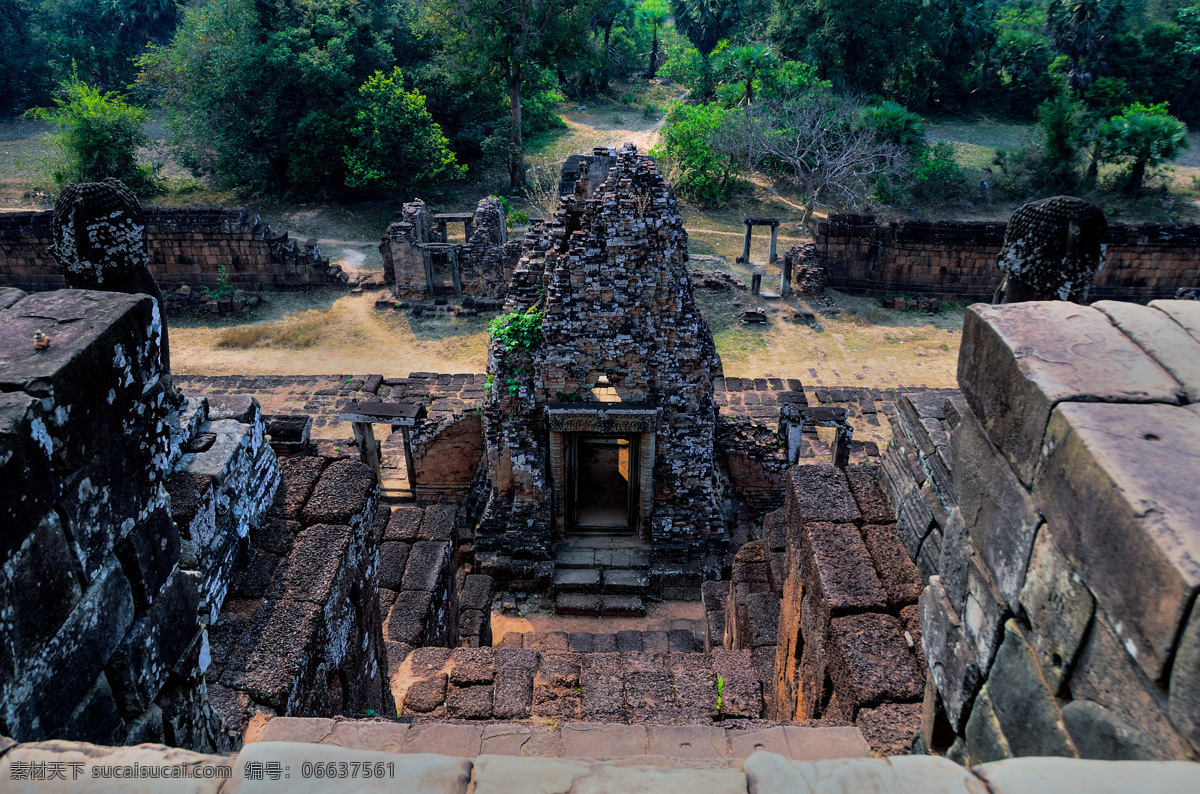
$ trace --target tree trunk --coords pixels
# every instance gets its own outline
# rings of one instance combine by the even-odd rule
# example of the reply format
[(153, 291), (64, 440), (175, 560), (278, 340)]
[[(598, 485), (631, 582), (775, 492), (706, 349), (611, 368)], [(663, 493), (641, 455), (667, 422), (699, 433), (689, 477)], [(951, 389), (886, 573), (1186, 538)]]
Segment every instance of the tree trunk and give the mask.
[(753, 103), (753, 87), (752, 89), (753, 71), (747, 76), (745, 88), (745, 92), (746, 104), (749, 105)]
[(523, 157), (523, 145), (521, 111), (521, 70), (518, 64), (505, 64), (504, 70), (506, 79), (512, 118), (512, 150), (509, 156), (510, 184), (513, 189), (519, 189), (525, 186), (525, 167)]
[(1085, 176), (1083, 187), (1087, 190), (1095, 188), (1098, 178), (1098, 167), (1100, 155), (1099, 148), (1099, 143), (1094, 143), (1092, 149), (1089, 164)]
[(609, 49), (612, 24), (610, 22), (604, 29), (599, 86), (600, 92), (605, 92), (609, 90), (610, 73), (610, 62)]
[(1129, 181), (1126, 187), (1126, 192), (1131, 196), (1136, 196), (1140, 193), (1147, 165), (1146, 159), (1138, 159), (1134, 164), (1132, 168)]
[(657, 66), (658, 47), (657, 28), (657, 23), (653, 29), (652, 48), (650, 56), (650, 61), (647, 80), (655, 78)]

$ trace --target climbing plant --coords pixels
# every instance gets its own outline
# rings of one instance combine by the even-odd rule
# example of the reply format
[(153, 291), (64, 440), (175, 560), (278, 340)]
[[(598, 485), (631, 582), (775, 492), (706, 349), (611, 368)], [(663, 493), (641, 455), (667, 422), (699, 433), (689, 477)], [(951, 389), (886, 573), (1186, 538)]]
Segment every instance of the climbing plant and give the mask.
[(541, 309), (531, 307), (524, 310), (519, 310), (493, 319), (489, 324), (489, 330), (494, 338), (500, 341), (506, 351), (522, 350), (531, 350), (542, 344), (542, 327), (544, 315)]

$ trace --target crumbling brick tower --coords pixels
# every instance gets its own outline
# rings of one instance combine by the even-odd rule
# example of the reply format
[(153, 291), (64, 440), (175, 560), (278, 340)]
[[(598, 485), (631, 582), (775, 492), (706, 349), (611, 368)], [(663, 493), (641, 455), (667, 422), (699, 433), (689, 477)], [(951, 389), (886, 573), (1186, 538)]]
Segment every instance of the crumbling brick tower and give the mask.
[[(577, 532), (608, 529), (650, 545), (654, 560), (678, 562), (696, 559), (728, 542), (719, 506), (723, 489), (714, 454), (713, 379), (723, 374), (711, 333), (695, 303), (687, 268), (687, 237), (673, 191), (651, 160), (627, 143), (619, 152), (599, 147), (590, 157), (572, 158), (564, 169), (560, 203), (551, 221), (530, 228), (510, 288), (506, 312), (543, 311), (540, 343), (508, 346), (495, 335), (489, 350), (488, 371), (492, 386), (483, 413), (491, 494), (476, 540), (476, 549), (502, 569), (508, 558), (546, 560), (553, 543)], [(612, 493), (596, 495), (595, 462), (607, 454), (628, 484), (628, 511)], [(589, 499), (609, 499), (612, 521), (593, 521)]]

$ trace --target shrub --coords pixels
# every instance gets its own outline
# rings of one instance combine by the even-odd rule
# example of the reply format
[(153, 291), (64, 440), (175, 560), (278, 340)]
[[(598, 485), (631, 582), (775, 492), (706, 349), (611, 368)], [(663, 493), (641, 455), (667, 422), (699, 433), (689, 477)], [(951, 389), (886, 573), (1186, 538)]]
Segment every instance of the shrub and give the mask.
[(130, 104), (117, 92), (102, 92), (73, 76), (61, 84), (54, 108), (37, 108), (28, 114), (46, 121), (58, 129), (50, 138), (61, 151), (61, 160), (51, 175), (57, 184), (100, 181), (110, 176), (119, 179), (138, 195), (148, 195), (162, 189), (156, 169), (138, 162), (137, 149), (149, 142), (144, 130), (147, 114), (144, 108)]
[(729, 156), (719, 150), (715, 144), (725, 120), (727, 111), (716, 104), (702, 105), (687, 105), (676, 102), (668, 112), (666, 122), (661, 133), (660, 143), (650, 152), (654, 155), (665, 157), (668, 162), (671, 178), (677, 190), (683, 197), (706, 203), (718, 203), (728, 199), (739, 187), (733, 164)]
[(953, 157), (953, 151), (949, 144), (942, 142), (937, 142), (923, 150), (913, 161), (913, 171), (914, 181), (911, 189), (914, 198), (922, 201), (943, 202), (959, 198), (965, 195), (968, 189), (968, 182), (964, 173)]
[(896, 102), (886, 101), (878, 105), (867, 107), (862, 110), (861, 122), (864, 126), (874, 131), (876, 140), (881, 143), (893, 143), (911, 152), (920, 152), (926, 145), (925, 131), (921, 117)]
[(542, 327), (544, 316), (542, 310), (532, 307), (524, 310), (518, 310), (506, 315), (494, 318), (489, 324), (489, 330), (494, 338), (498, 340), (506, 351), (522, 350), (532, 350), (542, 343)]

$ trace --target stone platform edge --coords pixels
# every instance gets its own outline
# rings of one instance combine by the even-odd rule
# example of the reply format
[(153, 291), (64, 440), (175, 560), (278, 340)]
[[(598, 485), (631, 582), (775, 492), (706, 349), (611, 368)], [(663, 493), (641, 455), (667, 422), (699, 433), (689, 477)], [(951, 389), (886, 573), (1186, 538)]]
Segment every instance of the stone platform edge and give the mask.
[[(1017, 758), (966, 769), (937, 756), (908, 756), (802, 761), (759, 749), (741, 761), (717, 765), (653, 755), (608, 762), (493, 754), (462, 757), (421, 752), (401, 754), (315, 743), (256, 741), (233, 756), (206, 755), (150, 743), (132, 747), (108, 747), (58, 740), (22, 744), (0, 737), (0, 788), (7, 792), (46, 792), (60, 789), (133, 792), (187, 792), (231, 794), (256, 791), (327, 792), (332, 784), (358, 791), (553, 794), (572, 792), (640, 791), (652, 794), (685, 791), (695, 794), (849, 794), (862, 791), (897, 792), (927, 791), (942, 794), (1016, 794), (1057, 791), (1086, 791), (1097, 794), (1138, 791), (1159, 794), (1200, 790), (1200, 764), (1192, 762), (1095, 761), (1042, 757)], [(381, 727), (397, 723), (376, 722), (357, 725)], [(358, 739), (384, 739), (361, 734)]]

